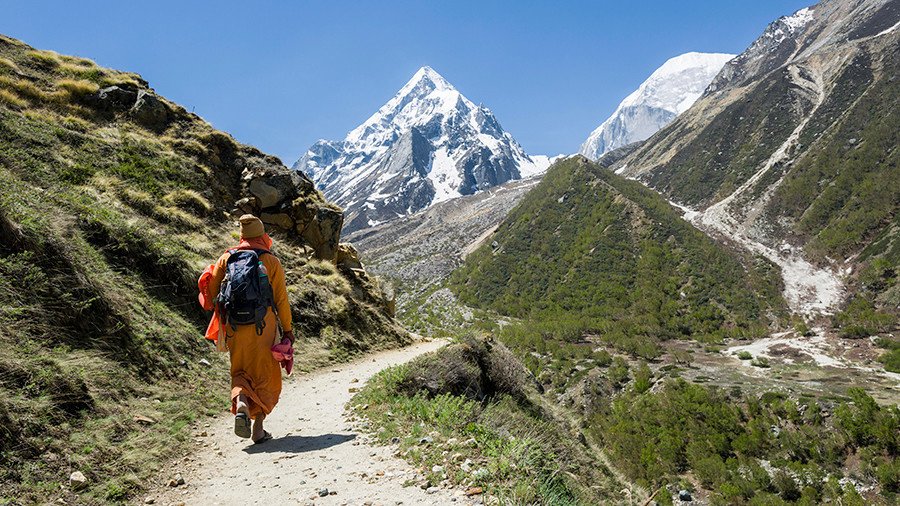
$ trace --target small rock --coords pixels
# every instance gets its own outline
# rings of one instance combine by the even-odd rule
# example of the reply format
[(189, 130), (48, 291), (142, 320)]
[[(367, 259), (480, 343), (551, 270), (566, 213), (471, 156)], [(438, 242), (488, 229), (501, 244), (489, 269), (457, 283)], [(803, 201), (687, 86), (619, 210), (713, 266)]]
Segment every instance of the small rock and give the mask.
[(185, 481), (181, 474), (177, 474), (174, 478), (169, 480), (168, 485), (170, 487), (175, 487), (186, 484), (185, 483)]
[(434, 442), (434, 441), (433, 437), (429, 436), (422, 437), (419, 441), (420, 444), (430, 444)]
[(317, 491), (318, 496), (321, 497), (325, 497), (329, 495), (329, 490), (326, 488), (322, 488)]
[(155, 503), (155, 499), (151, 497), (147, 497), (144, 501), (144, 504), (153, 504)]
[(433, 494), (439, 491), (440, 490), (439, 487), (434, 486), (426, 488), (426, 493), (429, 494)]
[(483, 493), (483, 487), (479, 487), (475, 486), (477, 487), (470, 487), (465, 491), (465, 495), (468, 496), (479, 495)]
[(391, 438), (391, 443), (394, 444), (399, 444), (400, 442), (400, 438), (395, 436)]
[(685, 489), (681, 489), (678, 494), (680, 500), (686, 502), (690, 502), (692, 501), (692, 497), (691, 493), (687, 490)]
[(70, 474), (69, 481), (70, 487), (74, 490), (81, 490), (87, 486), (87, 478), (81, 471), (76, 471)]
[(204, 359), (201, 359), (197, 362), (201, 365), (209, 367), (212, 365), (208, 360)]
[(152, 424), (156, 423), (156, 420), (150, 417), (142, 415), (134, 415), (132, 419), (136, 422), (138, 423), (145, 424)]
[(438, 473), (442, 473), (445, 471), (444, 470), (443, 466), (437, 465), (436, 465), (431, 468), (432, 472), (438, 474)]

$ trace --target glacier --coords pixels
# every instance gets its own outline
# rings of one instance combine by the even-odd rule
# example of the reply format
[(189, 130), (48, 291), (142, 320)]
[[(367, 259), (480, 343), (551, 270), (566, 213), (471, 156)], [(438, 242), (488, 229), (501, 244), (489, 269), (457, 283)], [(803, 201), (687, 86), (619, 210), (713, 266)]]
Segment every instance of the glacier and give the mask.
[(731, 54), (690, 52), (669, 59), (657, 69), (633, 92), (621, 102), (611, 116), (592, 132), (582, 145), (579, 152), (590, 159), (596, 160), (605, 153), (626, 145), (647, 139), (691, 106), (702, 94), (724, 65), (736, 55)]

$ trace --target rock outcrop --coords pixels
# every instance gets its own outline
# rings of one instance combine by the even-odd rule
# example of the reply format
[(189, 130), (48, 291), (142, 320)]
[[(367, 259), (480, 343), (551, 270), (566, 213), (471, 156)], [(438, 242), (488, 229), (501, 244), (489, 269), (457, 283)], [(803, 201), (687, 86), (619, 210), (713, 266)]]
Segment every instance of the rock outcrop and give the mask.
[(242, 173), (243, 186), (242, 197), (235, 204), (232, 214), (249, 213), (258, 216), (266, 225), (295, 236), (312, 248), (314, 257), (324, 260), (338, 261), (340, 235), (343, 224), (343, 212), (339, 207), (326, 201), (320, 192), (314, 188), (312, 181), (301, 172), (290, 171), (275, 159), (266, 158), (255, 164), (247, 164)]

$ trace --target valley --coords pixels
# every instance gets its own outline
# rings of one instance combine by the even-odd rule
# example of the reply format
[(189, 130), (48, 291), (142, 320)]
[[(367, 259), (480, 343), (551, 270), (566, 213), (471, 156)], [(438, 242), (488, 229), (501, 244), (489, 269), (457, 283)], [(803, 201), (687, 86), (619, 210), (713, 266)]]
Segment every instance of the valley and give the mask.
[[(702, 409), (735, 410), (743, 418), (776, 417), (771, 422), (776, 437), (796, 422), (779, 421), (779, 403), (796, 403), (801, 412), (815, 405), (827, 413), (810, 426), (844, 434), (838, 413), (845, 402), (881, 404), (887, 427), (896, 427), (900, 372), (895, 363), (897, 308), (896, 194), (896, 132), (888, 134), (896, 105), (891, 87), (897, 38), (886, 44), (885, 29), (864, 37), (841, 38), (835, 33), (860, 33), (867, 23), (883, 25), (896, 13), (880, 2), (826, 2), (773, 22), (758, 41), (724, 67), (692, 108), (660, 125), (650, 137), (603, 158), (604, 169), (572, 157), (554, 163), (535, 188), (522, 195), (497, 225), (493, 220), (466, 234), (482, 244), (472, 252), (458, 236), (442, 249), (448, 259), (466, 258), (449, 276), (421, 277), (442, 302), (434, 312), (433, 300), (417, 299), (400, 318), (426, 335), (458, 336), (488, 335), (508, 346), (542, 386), (544, 399), (569, 411), (616, 462), (617, 472), (642, 486), (659, 482), (667, 464), (701, 504), (741, 503), (748, 500), (829, 501), (889, 503), (894, 489), (892, 437), (886, 438), (887, 450), (875, 450), (866, 472), (794, 454), (761, 461), (771, 482), (757, 485), (757, 495), (738, 483), (756, 464), (735, 448), (707, 457), (654, 457), (631, 463), (629, 455), (655, 447), (611, 430), (631, 431), (644, 422), (630, 418), (626, 410), (653, 405), (661, 395), (710, 395)], [(823, 170), (822, 150), (842, 160), (859, 159), (872, 141), (885, 150), (858, 173), (838, 165)], [(709, 252), (675, 232), (677, 215), (717, 243)], [(659, 192), (674, 207), (672, 216), (649, 196), (602, 172), (609, 169)], [(826, 211), (798, 182), (856, 189), (822, 197), (830, 200)], [(828, 492), (815, 482), (818, 471), (843, 476), (842, 492)], [(396, 279), (402, 269), (389, 262), (378, 264), (382, 276)], [(428, 234), (429, 245), (454, 236), (441, 230)], [(364, 251), (378, 240), (376, 234), (357, 238)], [(869, 124), (859, 123), (853, 112), (866, 107)], [(765, 417), (755, 410), (758, 401), (776, 410)], [(659, 435), (648, 425), (642, 436), (657, 442)], [(809, 208), (794, 210), (796, 193)], [(679, 488), (670, 484), (661, 488), (676, 497)], [(391, 248), (368, 250), (378, 259)], [(786, 471), (794, 484), (780, 483)], [(663, 254), (648, 246), (658, 240)], [(691, 298), (698, 285), (703, 299)], [(653, 282), (641, 281), (643, 268)], [(838, 452), (853, 456), (852, 446)], [(622, 213), (606, 221), (609, 211)], [(813, 220), (826, 228), (811, 228)]]
[[(144, 77), (0, 37), (0, 504), (235, 504), (290, 501), (305, 504), (729, 505), (898, 504), (900, 491), (900, 3), (896, 0), (823, 0), (771, 21), (740, 54), (690, 52), (673, 56), (636, 83), (609, 117), (592, 119), (577, 155), (529, 155), (486, 105), (470, 100), (433, 68), (423, 64), (397, 93), (341, 140), (317, 140), (289, 168), (278, 158), (235, 139), (155, 90)], [(229, 358), (202, 337), (210, 315), (197, 306), (197, 275), (244, 233), (235, 224), (244, 213), (259, 217), (282, 264), (294, 333), (295, 375), (286, 381), (279, 406), (264, 423), (275, 438), (257, 444), (235, 437), (239, 428), (227, 398)], [(491, 89), (471, 76), (459, 82), (480, 92)]]

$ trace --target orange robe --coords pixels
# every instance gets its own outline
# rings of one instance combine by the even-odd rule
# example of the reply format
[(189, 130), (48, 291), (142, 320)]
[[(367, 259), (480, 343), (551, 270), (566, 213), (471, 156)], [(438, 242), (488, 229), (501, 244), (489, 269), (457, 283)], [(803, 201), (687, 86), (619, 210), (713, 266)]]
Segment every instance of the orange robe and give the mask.
[[(276, 315), (270, 307), (265, 318), (265, 326), (261, 335), (257, 335), (255, 325), (238, 325), (234, 330), (230, 324), (224, 324), (229, 349), (231, 365), (231, 411), (236, 414), (236, 403), (238, 396), (242, 394), (246, 395), (250, 419), (254, 419), (261, 413), (270, 414), (278, 401), (282, 387), (281, 366), (271, 355), (271, 347), (276, 344), (277, 334)], [(292, 330), (292, 320), (286, 287), (285, 274), (280, 261), (271, 254), (263, 254), (260, 258), (266, 269), (273, 292), (279, 320), (284, 331)], [(226, 252), (218, 260), (214, 266), (209, 286), (209, 292), (213, 299), (218, 296), (222, 281), (226, 273), (226, 264), (230, 254)], [(244, 241), (238, 247), (242, 249), (249, 247), (261, 249), (268, 249), (263, 241)]]

